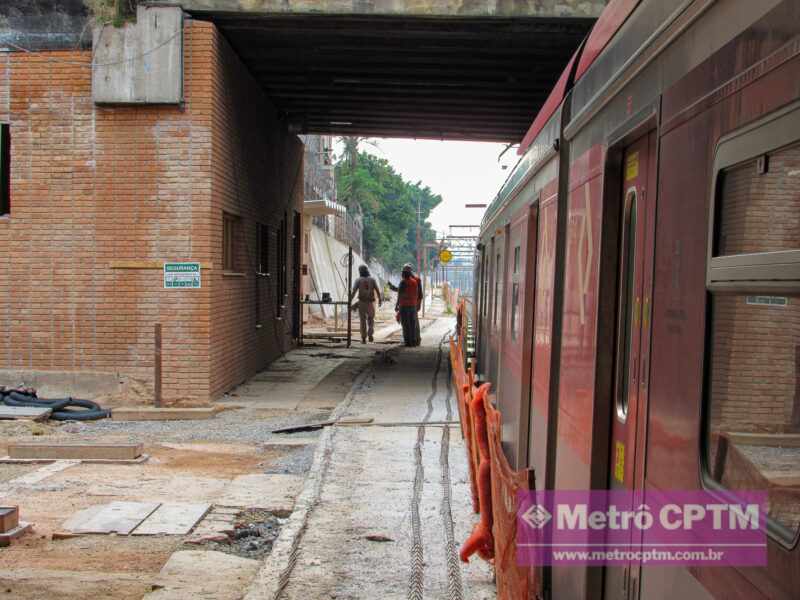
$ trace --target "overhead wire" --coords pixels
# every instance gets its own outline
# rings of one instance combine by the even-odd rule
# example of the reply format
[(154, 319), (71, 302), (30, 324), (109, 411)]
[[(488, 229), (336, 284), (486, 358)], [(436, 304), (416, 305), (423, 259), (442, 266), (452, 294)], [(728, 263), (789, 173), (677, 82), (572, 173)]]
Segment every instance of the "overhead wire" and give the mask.
[[(94, 63), (94, 60), (90, 63), (81, 62), (72, 60), (62, 59), (50, 56), (41, 56), (45, 62), (51, 62), (61, 64), (66, 64), (86, 68), (109, 67), (132, 62), (150, 55), (171, 42), (179, 35), (183, 34), (183, 27), (181, 27), (175, 33), (165, 40), (153, 47), (139, 54), (116, 61), (101, 63)], [(9, 41), (4, 41), (1, 45), (10, 47), (27, 54), (39, 55), (40, 51), (32, 50)], [(102, 25), (101, 32), (106, 27), (110, 24), (106, 23)], [(94, 59), (95, 50), (93, 47), (92, 52), (92, 59)]]

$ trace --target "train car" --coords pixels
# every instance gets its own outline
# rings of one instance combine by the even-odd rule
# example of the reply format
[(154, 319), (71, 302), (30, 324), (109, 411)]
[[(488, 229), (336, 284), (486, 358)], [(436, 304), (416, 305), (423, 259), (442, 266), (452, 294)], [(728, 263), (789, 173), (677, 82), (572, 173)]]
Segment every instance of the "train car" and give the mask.
[(502, 415), (502, 453), (509, 469), (528, 472), (534, 489), (711, 490), (763, 489), (769, 492), (768, 561), (765, 567), (650, 567), (634, 562), (618, 567), (568, 566), (531, 571), (531, 596), (556, 599), (800, 599), (800, 97), (800, 2), (793, 0), (612, 0), (566, 69), (520, 147), (521, 159), (484, 216), (478, 250), (472, 320), (476, 338), (476, 378), (493, 384), (493, 403)]

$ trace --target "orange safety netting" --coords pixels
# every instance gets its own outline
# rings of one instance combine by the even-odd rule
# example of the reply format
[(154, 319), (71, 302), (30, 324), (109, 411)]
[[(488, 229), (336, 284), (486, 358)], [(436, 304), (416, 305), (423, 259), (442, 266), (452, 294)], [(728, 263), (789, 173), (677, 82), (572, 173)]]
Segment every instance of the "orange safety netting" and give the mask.
[(476, 552), (485, 560), (490, 560), (494, 559), (493, 516), (491, 486), (491, 460), (488, 440), (485, 401), (490, 385), (484, 383), (475, 393), (469, 403), (469, 408), (472, 423), (474, 444), (478, 447), (479, 464), (477, 470), (477, 483), (480, 513), (480, 521), (475, 527), (471, 535), (461, 548), (460, 557), (462, 561), (468, 562), (470, 556)]
[(463, 357), (454, 340), (450, 339), (450, 355), (453, 368), (453, 385), (456, 392), (456, 398), (458, 406), (462, 435), (465, 441), (465, 446), (467, 450), (470, 480), (473, 504), (473, 509), (477, 514), (479, 510), (479, 503), (477, 483), (477, 469), (478, 465), (475, 447), (473, 443), (472, 422), (469, 407), (469, 403), (472, 397), (471, 392), (473, 385), (473, 372), (464, 370)]
[(488, 395), (484, 401), (486, 416), (489, 448), (491, 459), (492, 496), (495, 549), (495, 566), (498, 596), (502, 600), (518, 600), (536, 597), (541, 579), (531, 567), (518, 566), (516, 557), (517, 527), (517, 492), (530, 490), (529, 469), (515, 471), (510, 467), (502, 450), (502, 415), (494, 406)]
[(502, 450), (502, 416), (489, 397), (489, 383), (475, 389), (475, 365), (466, 366), (467, 310), (466, 303), (462, 300), (458, 305), (457, 336), (450, 341), (450, 354), (453, 370), (453, 384), (456, 390), (462, 432), (467, 450), (474, 510), (482, 515), (469, 539), (464, 543), (460, 555), (462, 560), (467, 561), (472, 554), (477, 552), (480, 557), (493, 563), (496, 573), (498, 596), (499, 600), (519, 600), (536, 597), (541, 591), (541, 578), (539, 569), (517, 566), (516, 559), (517, 492), (530, 489), (528, 470), (514, 471), (509, 465)]

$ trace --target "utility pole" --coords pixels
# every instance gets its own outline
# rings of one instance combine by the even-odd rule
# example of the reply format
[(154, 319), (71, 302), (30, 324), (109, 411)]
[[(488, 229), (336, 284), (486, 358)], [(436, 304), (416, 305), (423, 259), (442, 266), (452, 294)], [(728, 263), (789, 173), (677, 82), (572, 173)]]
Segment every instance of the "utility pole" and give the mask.
[(422, 197), (418, 198), (417, 217), (416, 239), (417, 253), (417, 274), (421, 274), (421, 252), (422, 248), (421, 235), (421, 198)]

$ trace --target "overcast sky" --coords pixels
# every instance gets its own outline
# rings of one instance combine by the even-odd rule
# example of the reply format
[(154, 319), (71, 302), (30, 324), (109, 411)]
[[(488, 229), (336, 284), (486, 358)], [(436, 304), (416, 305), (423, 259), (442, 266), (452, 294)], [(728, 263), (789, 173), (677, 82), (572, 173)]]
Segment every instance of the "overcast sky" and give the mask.
[[(489, 203), (494, 197), (517, 160), (516, 148), (511, 148), (498, 163), (498, 157), (506, 146), (501, 144), (470, 142), (448, 142), (425, 140), (393, 139), (375, 139), (376, 148), (366, 142), (361, 145), (361, 149), (387, 159), (397, 172), (412, 182), (420, 181), (442, 196), (444, 201), (432, 214), (429, 220), (437, 231), (447, 233), (449, 225), (480, 224), (484, 209), (466, 209), (464, 205), (468, 203)], [(507, 170), (501, 169), (501, 164), (509, 165)]]

